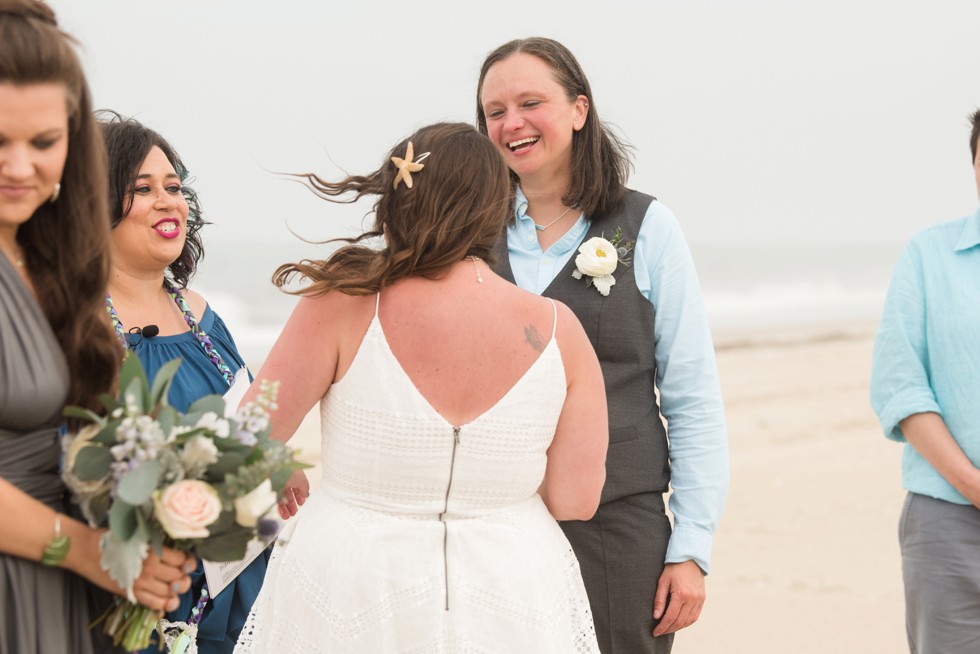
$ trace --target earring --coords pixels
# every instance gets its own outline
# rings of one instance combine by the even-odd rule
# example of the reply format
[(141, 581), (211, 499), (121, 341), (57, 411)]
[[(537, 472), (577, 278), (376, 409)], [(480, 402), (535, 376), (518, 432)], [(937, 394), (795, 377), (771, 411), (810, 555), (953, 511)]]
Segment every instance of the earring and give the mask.
[(56, 182), (54, 186), (54, 190), (52, 194), (49, 199), (49, 202), (54, 203), (57, 201), (60, 195), (61, 186), (61, 182)]

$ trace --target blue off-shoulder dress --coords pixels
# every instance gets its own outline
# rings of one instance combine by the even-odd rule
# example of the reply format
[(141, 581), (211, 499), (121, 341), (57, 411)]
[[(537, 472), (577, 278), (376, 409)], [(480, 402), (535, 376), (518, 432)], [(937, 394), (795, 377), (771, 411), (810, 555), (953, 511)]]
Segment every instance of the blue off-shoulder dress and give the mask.
[[(139, 358), (151, 383), (159, 367), (176, 358), (182, 359), (168, 396), (169, 404), (184, 413), (194, 401), (208, 394), (223, 395), (229, 388), (227, 382), (206, 354), (191, 331), (176, 335), (145, 338), (137, 334), (128, 334), (130, 348)], [(265, 575), (269, 553), (267, 549), (264, 554), (256, 558), (246, 569), (215, 598), (210, 600), (199, 625), (197, 643), (200, 654), (231, 654), (244, 623), (261, 587)], [(244, 365), (233, 339), (222, 319), (208, 305), (198, 323), (207, 335), (227, 366), (234, 372)], [(196, 603), (205, 580), (201, 563), (192, 575), (191, 591), (180, 596), (180, 605), (175, 611), (167, 613), (166, 618), (171, 621), (188, 621), (192, 609)], [(160, 654), (155, 642), (142, 654)]]

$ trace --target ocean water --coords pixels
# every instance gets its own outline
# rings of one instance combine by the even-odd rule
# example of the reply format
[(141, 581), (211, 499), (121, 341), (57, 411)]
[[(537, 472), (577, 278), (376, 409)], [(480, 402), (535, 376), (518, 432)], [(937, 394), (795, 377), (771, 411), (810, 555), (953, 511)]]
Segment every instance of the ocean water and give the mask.
[(882, 308), (892, 271), (903, 247), (902, 243), (845, 243), (834, 244), (712, 245), (692, 244), (691, 249), (698, 271), (709, 320), (714, 331), (781, 328), (821, 324), (845, 326), (849, 323), (866, 323), (877, 320)]
[[(697, 267), (710, 324), (715, 335), (736, 332), (743, 336), (756, 330), (768, 333), (781, 329), (819, 325), (845, 329), (850, 325), (868, 325), (879, 316), (892, 270), (901, 250), (902, 243), (866, 244), (820, 244), (726, 245), (691, 243), (691, 250)], [(191, 286), (201, 292), (228, 324), (246, 361), (256, 370), (271, 349), (298, 299), (272, 286), (270, 278), (280, 264), (305, 258), (324, 258), (335, 247), (308, 244), (297, 238), (294, 242), (206, 242), (206, 256)]]

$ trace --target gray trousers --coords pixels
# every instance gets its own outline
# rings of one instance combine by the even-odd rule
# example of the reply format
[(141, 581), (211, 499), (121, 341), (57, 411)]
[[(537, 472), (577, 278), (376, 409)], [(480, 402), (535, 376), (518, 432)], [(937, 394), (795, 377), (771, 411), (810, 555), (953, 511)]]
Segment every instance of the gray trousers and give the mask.
[(602, 504), (590, 521), (565, 521), (560, 523), (577, 556), (590, 602), (600, 651), (604, 654), (670, 654), (674, 634), (653, 638), (652, 634), (655, 624), (652, 614), (654, 597), (663, 568), (671, 529), (661, 493), (645, 493)]
[(906, 623), (910, 652), (914, 654), (955, 654), (980, 652), (980, 510), (971, 505), (960, 505), (909, 492), (903, 507), (899, 525), (899, 540), (901, 548), (906, 607)]

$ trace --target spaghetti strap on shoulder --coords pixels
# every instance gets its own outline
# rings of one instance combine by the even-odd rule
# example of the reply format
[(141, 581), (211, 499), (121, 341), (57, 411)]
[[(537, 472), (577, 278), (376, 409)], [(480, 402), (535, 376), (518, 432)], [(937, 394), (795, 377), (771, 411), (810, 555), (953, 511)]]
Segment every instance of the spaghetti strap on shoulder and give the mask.
[(374, 317), (377, 321), (379, 315), (380, 297), (380, 291), (379, 291), (376, 296), (376, 304)]
[(553, 328), (551, 337), (553, 341), (556, 335), (557, 321), (557, 307), (556, 303), (554, 299), (548, 298), (552, 305), (553, 309)]

